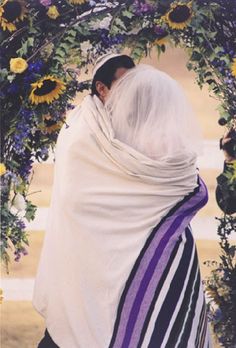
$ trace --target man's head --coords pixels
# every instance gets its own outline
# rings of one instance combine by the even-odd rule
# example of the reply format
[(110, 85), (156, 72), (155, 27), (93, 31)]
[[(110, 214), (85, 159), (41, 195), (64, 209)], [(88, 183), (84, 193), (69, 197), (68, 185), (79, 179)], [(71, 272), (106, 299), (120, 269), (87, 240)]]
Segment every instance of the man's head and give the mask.
[(95, 94), (105, 103), (106, 98), (113, 83), (115, 81), (121, 77), (127, 70), (133, 68), (135, 65), (133, 61), (129, 56), (125, 55), (119, 55), (114, 57), (108, 58), (103, 64), (101, 60), (100, 67), (98, 64), (98, 69), (96, 70), (93, 78), (91, 91), (93, 96)]

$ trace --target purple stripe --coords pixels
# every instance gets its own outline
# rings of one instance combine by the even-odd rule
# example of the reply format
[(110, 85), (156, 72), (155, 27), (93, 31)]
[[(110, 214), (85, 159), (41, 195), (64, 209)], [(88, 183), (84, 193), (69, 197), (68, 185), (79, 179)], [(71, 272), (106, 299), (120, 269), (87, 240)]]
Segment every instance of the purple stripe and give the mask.
[[(163, 247), (158, 250), (159, 246), (158, 247), (155, 254), (150, 263), (155, 261), (154, 270), (150, 264), (150, 278), (144, 280), (145, 277), (149, 270), (147, 270), (142, 282), (145, 281), (149, 282), (148, 286), (142, 289), (142, 283), (140, 287), (132, 309), (134, 312), (130, 314), (130, 318), (131, 324), (133, 321), (135, 325), (135, 329), (130, 330), (132, 336), (131, 347), (135, 347), (137, 345), (145, 319), (156, 289), (163, 273), (166, 265), (173, 250), (177, 240), (195, 213), (196, 209), (199, 210), (199, 208), (205, 204), (206, 196), (196, 206), (190, 209), (180, 216), (176, 218), (171, 226), (167, 231), (166, 234), (168, 234), (168, 239)], [(133, 317), (138, 312), (136, 319)], [(155, 270), (158, 276), (154, 275)], [(126, 330), (129, 330), (128, 325)], [(190, 216), (186, 214), (191, 213)], [(181, 220), (179, 224), (178, 219)], [(141, 291), (143, 291), (143, 297), (141, 292)], [(145, 301), (143, 299), (145, 295)], [(138, 306), (135, 310), (135, 306)], [(123, 347), (129, 347), (127, 345)], [(156, 258), (156, 261), (153, 259)]]
[[(171, 224), (176, 215), (180, 214), (182, 211), (186, 211), (186, 206), (192, 205), (192, 203), (195, 204), (195, 200), (199, 202), (199, 195), (201, 196), (205, 193), (200, 191), (196, 194), (190, 199), (187, 203), (182, 205), (176, 212), (161, 225), (152, 242), (148, 247), (137, 271), (131, 284), (127, 294), (126, 295), (126, 299), (124, 303), (121, 315), (120, 325), (118, 327), (118, 334), (115, 339), (118, 340), (118, 347), (120, 347), (122, 342), (121, 341), (123, 335), (124, 337), (124, 332), (126, 327), (129, 316), (134, 299), (139, 287), (145, 271), (152, 257), (159, 242), (163, 236), (166, 232), (166, 230)], [(204, 183), (203, 184), (202, 189), (206, 189)]]
[(182, 225), (185, 224), (185, 219), (177, 232), (179, 231), (178, 236), (176, 236), (176, 232), (172, 235), (160, 258), (157, 262), (154, 272), (148, 286), (144, 297), (141, 304), (132, 334), (131, 347), (136, 346), (132, 344), (138, 344), (143, 326), (149, 309), (153, 298), (155, 294), (156, 289), (165, 269), (166, 265), (168, 262), (170, 255), (174, 248), (176, 244), (177, 239), (183, 232)]
[[(141, 311), (142, 321), (140, 319), (137, 325), (136, 331), (142, 329), (143, 323), (145, 319), (148, 308), (152, 298), (151, 294), (156, 287), (156, 284), (160, 279), (166, 263), (171, 252), (175, 244), (176, 240), (172, 240), (172, 246), (169, 242), (168, 248), (165, 250), (167, 244), (171, 237), (179, 227), (179, 236), (183, 230), (183, 219), (186, 226), (195, 212), (195, 211), (204, 205), (207, 200), (206, 189), (204, 182), (200, 178), (200, 191), (193, 196), (187, 203), (182, 205), (171, 218), (166, 220), (155, 235), (154, 239), (146, 251), (128, 291), (123, 307), (117, 334), (114, 346), (120, 347), (126, 328), (126, 333), (122, 347), (128, 347), (142, 302), (143, 302), (143, 307)], [(155, 278), (155, 284), (149, 287), (148, 295), (146, 301), (143, 301), (144, 295), (150, 282), (157, 263), (161, 258), (162, 265), (162, 270), (158, 269), (159, 275), (158, 279)], [(134, 337), (139, 338), (139, 334), (137, 332)], [(204, 195), (205, 195), (203, 200), (199, 201), (199, 199)], [(132, 342), (133, 348), (136, 344)], [(191, 213), (191, 217), (186, 215)], [(182, 210), (183, 214), (179, 215)], [(195, 204), (196, 200), (199, 202)]]

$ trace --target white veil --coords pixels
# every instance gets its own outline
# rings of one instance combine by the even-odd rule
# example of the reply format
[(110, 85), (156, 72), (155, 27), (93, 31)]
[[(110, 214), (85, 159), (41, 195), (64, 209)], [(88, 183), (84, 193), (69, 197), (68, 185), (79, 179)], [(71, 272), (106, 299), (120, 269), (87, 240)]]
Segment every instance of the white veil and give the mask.
[(180, 157), (184, 155), (196, 156), (202, 152), (202, 139), (200, 127), (180, 85), (173, 79), (165, 73), (150, 66), (142, 64), (137, 66), (126, 73), (112, 86), (111, 91), (105, 105), (110, 117), (115, 136), (114, 137), (153, 159)]

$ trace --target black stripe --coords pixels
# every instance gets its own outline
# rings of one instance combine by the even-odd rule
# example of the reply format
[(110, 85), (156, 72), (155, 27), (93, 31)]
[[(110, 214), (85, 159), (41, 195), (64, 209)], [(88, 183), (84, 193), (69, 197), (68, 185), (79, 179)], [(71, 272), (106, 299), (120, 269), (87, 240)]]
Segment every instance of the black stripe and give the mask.
[(197, 178), (197, 182), (198, 186), (190, 193), (187, 195), (171, 209), (170, 210), (167, 215), (164, 216), (158, 224), (152, 231), (148, 237), (135, 262), (135, 263), (127, 280), (119, 302), (114, 326), (113, 333), (109, 346), (109, 348), (112, 348), (115, 342), (115, 340), (120, 322), (122, 310), (124, 305), (126, 296), (132, 282), (139, 267), (141, 261), (145, 253), (155, 236), (158, 230), (170, 216), (171, 216), (183, 205), (188, 201), (195, 195), (200, 191), (200, 178), (198, 174)]
[[(187, 287), (184, 294), (183, 301), (171, 331), (170, 334), (169, 338), (166, 344), (167, 347), (172, 347), (173, 343), (177, 343), (180, 334), (183, 329), (183, 325), (184, 325), (189, 308), (192, 294), (196, 291), (197, 282), (196, 281), (196, 273), (199, 271), (198, 264), (197, 254), (195, 252), (194, 261), (194, 262), (192, 266), (191, 273), (189, 278)], [(198, 283), (198, 287), (199, 289), (199, 285)], [(194, 285), (194, 290), (193, 288)]]
[(201, 280), (200, 276), (200, 272), (198, 271), (197, 279), (194, 290), (194, 294), (192, 300), (190, 308), (190, 310), (185, 327), (184, 326), (184, 331), (181, 338), (180, 342), (178, 346), (179, 348), (184, 347), (186, 346), (187, 348), (189, 338), (192, 328), (195, 311), (197, 304), (200, 284)]
[(167, 293), (156, 320), (154, 329), (149, 343), (148, 348), (157, 348), (161, 346), (164, 337), (170, 321), (174, 311), (183, 287), (189, 267), (189, 261), (190, 261), (193, 249), (193, 238), (186, 234), (186, 241), (183, 252), (182, 256), (178, 265), (178, 267), (171, 282), (170, 287)]
[(207, 314), (205, 310), (204, 320), (204, 324), (201, 336), (200, 343), (200, 348), (202, 348), (204, 345), (206, 336), (207, 322)]
[(195, 347), (198, 347), (200, 336), (202, 329), (203, 322), (205, 310), (205, 302), (203, 298), (203, 303), (201, 312), (198, 326), (197, 331), (195, 342)]
[[(179, 248), (180, 244), (182, 241), (182, 236), (180, 236), (170, 256), (169, 260), (161, 278), (156, 290), (155, 291), (155, 298), (158, 298), (159, 295), (163, 285), (165, 281), (176, 255)], [(152, 302), (149, 308), (144, 324), (140, 337), (137, 347), (138, 348), (140, 348), (143, 342), (150, 319), (155, 306), (155, 301), (152, 301)]]

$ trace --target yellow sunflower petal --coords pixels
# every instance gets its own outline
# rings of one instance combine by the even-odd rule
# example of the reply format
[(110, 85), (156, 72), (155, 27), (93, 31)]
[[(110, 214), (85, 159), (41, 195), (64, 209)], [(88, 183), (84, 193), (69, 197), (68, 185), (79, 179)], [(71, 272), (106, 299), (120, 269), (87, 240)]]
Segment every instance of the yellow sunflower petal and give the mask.
[(183, 3), (179, 2), (171, 4), (171, 8), (170, 9), (162, 18), (168, 25), (170, 28), (174, 29), (181, 30), (185, 29), (188, 25), (193, 15), (192, 8), (192, 1), (188, 2), (190, 3)]
[(6, 172), (6, 167), (4, 163), (0, 163), (0, 176), (4, 175)]
[(52, 6), (50, 6), (47, 12), (48, 17), (52, 19), (55, 19), (60, 16), (60, 13), (58, 11), (56, 6), (54, 5)]
[(83, 5), (81, 4), (86, 3), (87, 0), (68, 0), (69, 2), (70, 3), (74, 5)]
[(25, 0), (13, 0), (15, 1), (9, 0), (5, 0), (0, 7), (0, 26), (2, 27), (3, 31), (7, 30), (11, 32), (16, 30), (17, 28), (15, 24), (20, 21), (23, 21), (24, 19), (27, 15), (27, 11), (26, 4)]
[[(64, 82), (50, 75), (47, 75), (42, 78), (38, 81), (32, 84), (31, 85), (32, 89), (29, 97), (30, 101), (34, 104), (45, 103), (49, 104), (53, 102), (53, 100), (58, 99), (59, 97), (63, 92), (66, 88)], [(54, 85), (52, 83), (53, 81)], [(48, 92), (47, 90), (48, 87)]]
[(236, 56), (233, 60), (233, 62), (231, 66), (231, 71), (233, 76), (236, 77)]

